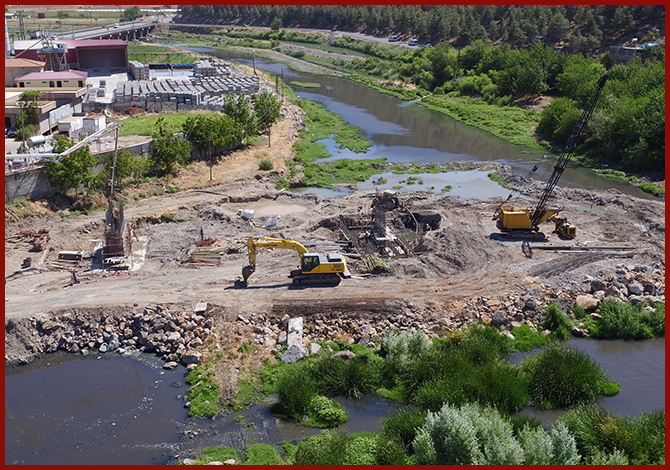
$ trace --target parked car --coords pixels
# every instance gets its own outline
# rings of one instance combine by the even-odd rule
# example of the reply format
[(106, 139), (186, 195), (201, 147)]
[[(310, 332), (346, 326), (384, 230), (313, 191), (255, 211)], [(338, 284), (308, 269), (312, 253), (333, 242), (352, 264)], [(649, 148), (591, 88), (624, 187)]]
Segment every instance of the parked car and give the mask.
[(18, 131), (16, 126), (11, 126), (7, 131), (6, 136), (10, 138), (13, 138), (17, 136), (17, 131)]
[(419, 43), (417, 39), (412, 39), (408, 41), (408, 45), (411, 46), (418, 46)]
[(388, 40), (390, 42), (397, 42), (398, 40), (397, 36), (395, 35), (391, 35)]
[(430, 43), (429, 43), (424, 46), (427, 48), (431, 48), (434, 46)]

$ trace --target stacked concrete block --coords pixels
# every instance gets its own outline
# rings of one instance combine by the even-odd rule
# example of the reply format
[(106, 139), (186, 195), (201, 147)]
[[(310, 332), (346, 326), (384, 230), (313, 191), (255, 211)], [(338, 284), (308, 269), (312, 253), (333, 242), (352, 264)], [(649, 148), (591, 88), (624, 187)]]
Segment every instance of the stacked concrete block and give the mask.
[(147, 64), (143, 64), (137, 61), (129, 61), (129, 72), (133, 79), (138, 80), (150, 80), (150, 69)]

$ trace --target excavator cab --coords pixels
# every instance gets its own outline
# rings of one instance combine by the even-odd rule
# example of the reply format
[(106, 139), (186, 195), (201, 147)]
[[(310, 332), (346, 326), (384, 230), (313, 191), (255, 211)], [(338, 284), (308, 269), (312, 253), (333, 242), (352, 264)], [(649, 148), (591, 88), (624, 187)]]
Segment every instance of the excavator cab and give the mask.
[(318, 254), (311, 253), (307, 253), (302, 256), (301, 262), (301, 270), (304, 274), (312, 271), (319, 266), (320, 262)]

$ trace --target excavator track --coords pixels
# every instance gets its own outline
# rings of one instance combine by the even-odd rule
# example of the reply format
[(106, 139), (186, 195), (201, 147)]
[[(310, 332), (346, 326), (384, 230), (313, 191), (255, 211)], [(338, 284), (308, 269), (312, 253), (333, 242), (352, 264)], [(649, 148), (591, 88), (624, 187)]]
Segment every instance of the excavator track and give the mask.
[(313, 274), (311, 275), (301, 275), (293, 277), (293, 284), (297, 286), (336, 286), (340, 284), (341, 278), (338, 274)]

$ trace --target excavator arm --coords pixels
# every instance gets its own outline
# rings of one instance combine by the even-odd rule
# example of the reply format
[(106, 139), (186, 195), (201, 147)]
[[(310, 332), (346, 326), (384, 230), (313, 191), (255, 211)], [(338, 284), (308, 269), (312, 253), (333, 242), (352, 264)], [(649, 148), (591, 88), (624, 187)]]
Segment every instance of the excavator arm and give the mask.
[(257, 248), (276, 248), (294, 250), (298, 253), (301, 258), (308, 251), (301, 243), (291, 240), (282, 239), (267, 237), (257, 240), (250, 236), (247, 242), (247, 248), (249, 261), (249, 265), (244, 267), (242, 272), (244, 283), (255, 272)]

